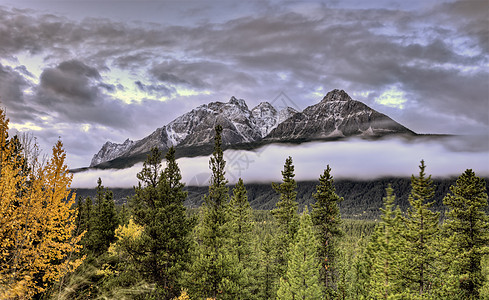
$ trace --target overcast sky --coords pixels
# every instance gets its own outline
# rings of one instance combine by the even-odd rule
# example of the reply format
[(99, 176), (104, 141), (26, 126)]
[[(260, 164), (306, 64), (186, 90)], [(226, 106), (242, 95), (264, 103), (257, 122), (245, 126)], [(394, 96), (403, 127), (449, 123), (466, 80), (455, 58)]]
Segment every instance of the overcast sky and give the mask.
[(480, 136), (486, 148), (484, 157), (489, 158), (489, 1), (382, 0), (376, 1), (168, 1), (104, 0), (90, 1), (0, 0), (0, 105), (6, 109), (12, 129), (32, 132), (47, 153), (60, 136), (67, 150), (69, 167), (85, 167), (106, 140), (122, 143), (126, 138), (137, 140), (198, 105), (212, 101), (228, 101), (232, 95), (246, 100), (250, 108), (262, 101), (271, 101), (283, 91), (300, 110), (319, 101), (328, 91), (338, 88), (418, 133), (472, 134)]

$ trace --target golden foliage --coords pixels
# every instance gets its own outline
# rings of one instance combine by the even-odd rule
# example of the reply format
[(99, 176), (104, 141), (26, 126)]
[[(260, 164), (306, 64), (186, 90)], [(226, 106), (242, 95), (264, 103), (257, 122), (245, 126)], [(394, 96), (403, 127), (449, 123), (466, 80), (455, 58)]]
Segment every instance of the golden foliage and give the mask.
[(75, 226), (75, 212), (72, 208), (76, 195), (69, 196), (69, 188), (73, 178), (64, 162), (66, 157), (60, 140), (53, 148), (52, 157), (44, 167), (35, 161), (31, 164), (28, 172), (21, 168), (24, 159), (21, 154), (17, 153), (8, 140), (8, 120), (0, 108), (0, 299), (27, 298), (46, 289), (48, 283), (56, 281), (65, 274), (77, 268), (81, 264), (82, 259), (73, 260), (69, 258), (82, 247), (78, 244), (81, 237), (73, 237)]
[(131, 254), (137, 246), (138, 242), (143, 230), (143, 227), (135, 223), (131, 217), (127, 225), (120, 225), (115, 231), (116, 242), (110, 245), (108, 252), (113, 255), (123, 256)]
[(190, 297), (188, 295), (186, 290), (182, 290), (182, 291), (179, 297), (173, 298), (173, 300), (190, 300)]

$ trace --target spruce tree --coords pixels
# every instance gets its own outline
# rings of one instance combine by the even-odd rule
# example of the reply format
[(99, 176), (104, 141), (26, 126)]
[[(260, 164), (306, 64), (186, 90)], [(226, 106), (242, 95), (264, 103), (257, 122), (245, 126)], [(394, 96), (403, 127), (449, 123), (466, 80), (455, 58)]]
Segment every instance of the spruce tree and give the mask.
[(223, 129), (221, 125), (215, 126), (214, 151), (210, 159), (209, 166), (212, 172), (208, 194), (204, 196), (204, 202), (200, 211), (199, 222), (196, 232), (198, 245), (197, 256), (193, 266), (191, 278), (193, 285), (193, 297), (210, 297), (218, 299), (233, 299), (237, 291), (235, 273), (235, 267), (238, 260), (229, 252), (229, 232), (227, 224), (229, 218), (227, 207), (229, 197), (227, 184), (228, 182), (225, 176), (225, 169), (226, 163), (223, 155), (221, 134)]
[(111, 243), (115, 242), (115, 231), (120, 222), (116, 210), (112, 192), (104, 187), (100, 178), (98, 178), (96, 189), (97, 193), (94, 204), (89, 196), (85, 200), (79, 199), (77, 206), (77, 218), (76, 222), (77, 226), (76, 233), (79, 234), (85, 232), (81, 240), (83, 247), (83, 252), (90, 259), (86, 262), (91, 263), (107, 251)]
[(316, 200), (313, 206), (311, 214), (312, 221), (315, 227), (317, 238), (319, 242), (318, 247), (318, 256), (321, 262), (320, 277), (326, 296), (330, 298), (334, 295), (337, 288), (338, 272), (337, 272), (338, 242), (339, 238), (343, 235), (341, 228), (341, 218), (338, 203), (344, 199), (336, 195), (333, 177), (330, 173), (331, 169), (328, 165), (319, 179), (320, 184), (316, 187), (317, 191), (313, 196)]
[(400, 266), (402, 261), (400, 252), (404, 247), (402, 238), (400, 234), (401, 230), (401, 212), (399, 208), (394, 209), (395, 196), (390, 183), (386, 190), (387, 195), (383, 198), (384, 207), (380, 209), (382, 213), (380, 223), (376, 226), (376, 230), (371, 240), (372, 258), (371, 272), (369, 288), (369, 295), (374, 299), (392, 299), (399, 296), (402, 291), (402, 283), (400, 271)]
[(456, 288), (459, 299), (479, 299), (480, 295), (479, 290), (482, 286), (485, 279), (482, 274), (481, 265), (482, 256), (489, 254), (489, 218), (484, 210), (488, 204), (488, 198), (485, 181), (481, 178), (477, 177), (471, 169), (468, 169), (457, 179), (456, 184), (450, 187), (450, 193), (442, 200), (449, 209), (444, 227), (449, 237), (449, 255), (448, 260), (450, 264), (449, 271), (451, 275), (455, 276)]
[(247, 192), (242, 180), (241, 177), (233, 190), (233, 194), (230, 200), (228, 208), (229, 220), (227, 224), (230, 234), (230, 239), (229, 243), (231, 254), (235, 256), (238, 262), (237, 268), (239, 273), (239, 279), (237, 283), (238, 291), (235, 299), (253, 299), (252, 290), (254, 271), (252, 268), (252, 233), (253, 229), (252, 216), (252, 210), (247, 197)]
[(263, 299), (265, 300), (274, 299), (276, 295), (276, 284), (278, 280), (277, 266), (276, 261), (276, 250), (274, 239), (269, 232), (259, 241), (257, 241), (258, 245), (258, 260), (257, 273), (255, 276), (257, 283), (258, 288), (256, 294), (256, 299)]
[(285, 276), (281, 278), (277, 295), (277, 299), (307, 299), (314, 300), (322, 298), (322, 293), (319, 281), (319, 272), (320, 264), (317, 257), (317, 251), (318, 244), (311, 219), (306, 207), (300, 219), (300, 225), (296, 236), (291, 246), (289, 254), (288, 263)]
[(191, 221), (186, 217), (186, 210), (183, 203), (187, 196), (187, 192), (183, 191), (184, 185), (181, 181), (181, 173), (175, 158), (175, 150), (171, 146), (166, 155), (166, 167), (161, 173), (161, 152), (157, 148), (153, 148), (150, 155), (144, 164), (142, 171), (137, 175), (140, 182), (136, 190), (136, 194), (133, 201), (135, 223), (144, 227), (140, 238), (142, 245), (138, 259), (144, 276), (151, 282), (156, 284), (154, 296), (160, 299), (172, 299), (180, 294), (182, 274), (186, 269), (190, 259), (189, 249), (190, 245), (190, 239), (189, 235), (192, 229)]
[(98, 178), (97, 185), (97, 195), (90, 219), (91, 227), (91, 234), (92, 242), (90, 246), (92, 247), (92, 252), (96, 257), (106, 252), (111, 243), (115, 241), (115, 231), (119, 224), (118, 216), (115, 207), (112, 191), (105, 188), (102, 184), (101, 178)]
[(275, 191), (280, 194), (280, 199), (276, 205), (278, 207), (271, 211), (278, 228), (278, 232), (276, 236), (277, 258), (278, 277), (283, 276), (287, 267), (287, 254), (290, 243), (293, 242), (296, 233), (298, 229), (299, 218), (297, 210), (299, 205), (296, 201), (297, 191), (296, 192), (297, 184), (295, 180), (294, 167), (291, 156), (290, 156), (285, 160), (284, 170), (282, 171), (283, 181), (281, 184), (272, 183), (272, 186)]
[(406, 248), (404, 253), (405, 261), (402, 272), (408, 288), (414, 297), (416, 294), (421, 297), (425, 294), (430, 291), (430, 284), (435, 280), (437, 275), (435, 266), (437, 255), (435, 248), (437, 242), (436, 239), (439, 233), (439, 213), (429, 210), (434, 203), (429, 201), (434, 197), (434, 186), (430, 176), (426, 176), (424, 160), (419, 166), (420, 170), (418, 178), (412, 175), (411, 180), (411, 192), (408, 198), (410, 205), (407, 212), (407, 216), (403, 220), (404, 229), (402, 235), (406, 242)]

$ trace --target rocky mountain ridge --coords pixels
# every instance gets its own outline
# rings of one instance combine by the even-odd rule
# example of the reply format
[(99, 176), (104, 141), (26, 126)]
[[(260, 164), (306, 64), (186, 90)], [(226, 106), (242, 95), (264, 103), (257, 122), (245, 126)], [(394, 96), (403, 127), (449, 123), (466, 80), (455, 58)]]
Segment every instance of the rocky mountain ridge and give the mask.
[(302, 113), (297, 113), (282, 122), (266, 136), (266, 140), (313, 140), (331, 138), (357, 136), (383, 136), (389, 134), (400, 134), (415, 135), (414, 132), (396, 122), (387, 116), (374, 110), (363, 103), (352, 99), (344, 90), (333, 90), (326, 95), (319, 103), (305, 108)]
[(139, 159), (153, 147), (157, 147), (164, 151), (172, 146), (182, 149), (193, 149), (197, 147), (211, 149), (213, 142), (215, 125), (220, 124), (223, 128), (222, 138), (224, 146), (247, 145), (249, 149), (256, 145), (278, 142), (300, 142), (314, 140), (323, 140), (354, 136), (377, 137), (393, 134), (414, 135), (417, 134), (396, 122), (387, 116), (372, 109), (363, 103), (352, 99), (345, 91), (335, 89), (327, 94), (318, 104), (312, 105), (299, 112), (289, 106), (279, 111), (271, 104), (267, 102), (262, 102), (250, 110), (244, 100), (233, 97), (226, 103), (220, 102), (213, 102), (201, 105), (190, 111), (178, 117), (166, 125), (157, 129), (152, 133), (143, 139), (136, 141), (127, 140), (121, 144), (106, 142), (99, 151), (93, 156), (90, 167), (96, 167), (116, 159)]
[(117, 144), (109, 141), (104, 144), (97, 154), (93, 156), (90, 167), (121, 157), (128, 157), (147, 152), (154, 146), (164, 150), (172, 146), (183, 147), (201, 146), (213, 143), (215, 125), (219, 124), (223, 126), (223, 145), (243, 144), (257, 141), (262, 139), (281, 122), (297, 112), (295, 109), (288, 107), (278, 111), (269, 102), (263, 102), (250, 110), (244, 100), (231, 97), (228, 103), (218, 102), (213, 102), (201, 105), (189, 112), (178, 117), (166, 125), (157, 129), (147, 137), (137, 141), (126, 140), (123, 144)]

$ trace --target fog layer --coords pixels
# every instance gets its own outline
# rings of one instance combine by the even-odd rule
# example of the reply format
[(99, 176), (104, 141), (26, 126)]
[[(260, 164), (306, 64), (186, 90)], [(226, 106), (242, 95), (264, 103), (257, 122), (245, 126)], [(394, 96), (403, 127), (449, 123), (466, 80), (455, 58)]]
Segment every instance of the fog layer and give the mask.
[[(365, 180), (391, 176), (398, 177), (408, 177), (419, 172), (418, 166), (421, 160), (425, 160), (427, 167), (426, 172), (436, 177), (460, 176), (466, 169), (473, 169), (479, 177), (489, 177), (489, 151), (486, 143), (476, 143), (477, 139), (464, 137), (441, 140), (417, 140), (409, 142), (397, 139), (391, 139), (376, 141), (361, 140), (357, 139), (333, 142), (312, 142), (299, 145), (268, 145), (254, 151), (232, 150), (226, 150), (224, 156), (227, 163), (226, 168), (226, 177), (230, 183), (236, 183), (240, 176), (246, 183), (257, 182), (276, 182), (281, 180), (281, 172), (286, 158), (291, 155), (295, 168), (296, 180), (317, 180), (329, 163), (333, 176), (337, 179), (348, 178)], [(97, 178), (101, 178), (105, 186), (112, 187), (131, 187), (137, 184), (136, 174), (141, 170), (143, 164), (138, 164), (130, 168), (121, 170), (92, 170), (74, 174), (72, 187), (79, 188), (91, 188), (96, 186)], [(183, 176), (183, 181), (188, 185), (208, 185), (211, 174), (208, 165), (209, 157), (197, 157), (193, 158), (181, 158), (177, 160)]]

